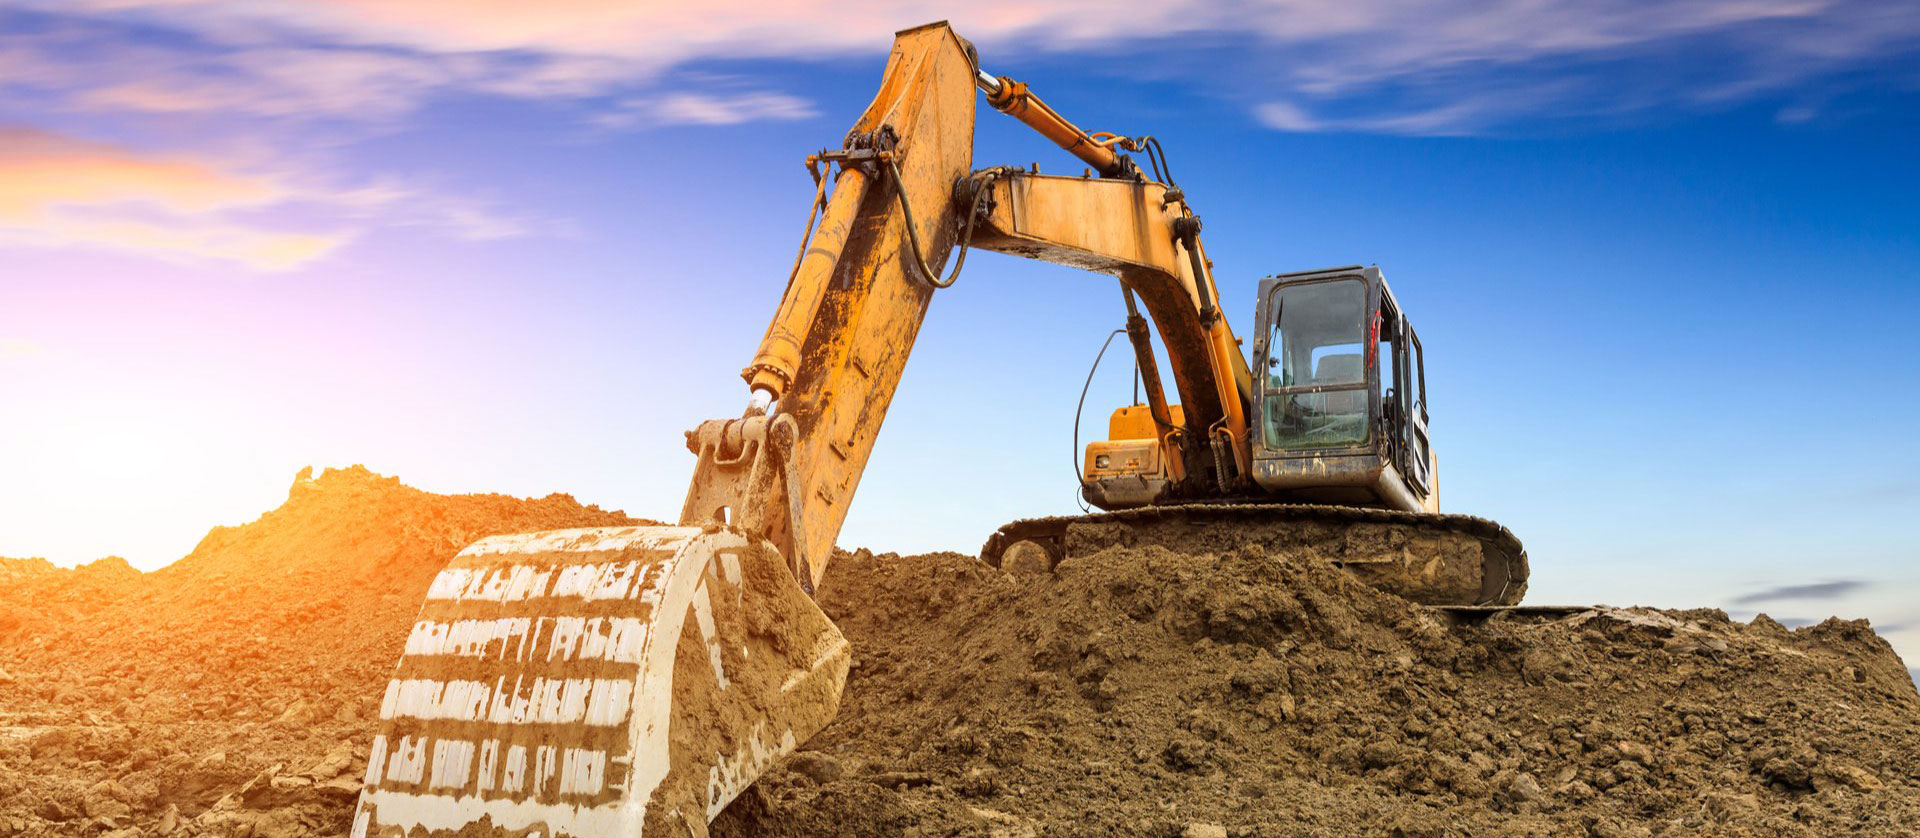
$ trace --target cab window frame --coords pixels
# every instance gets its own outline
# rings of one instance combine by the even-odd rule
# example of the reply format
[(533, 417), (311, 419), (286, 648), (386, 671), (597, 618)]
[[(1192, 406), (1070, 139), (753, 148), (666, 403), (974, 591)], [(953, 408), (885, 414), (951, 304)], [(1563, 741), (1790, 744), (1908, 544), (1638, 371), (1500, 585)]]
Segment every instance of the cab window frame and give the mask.
[[(1373, 350), (1366, 344), (1370, 337), (1372, 316), (1380, 303), (1378, 284), (1363, 274), (1355, 273), (1316, 278), (1303, 282), (1278, 283), (1271, 288), (1263, 302), (1262, 312), (1265, 323), (1259, 338), (1261, 388), (1258, 412), (1262, 447), (1291, 455), (1314, 451), (1370, 451), (1377, 443), (1378, 433), (1371, 418), (1378, 413), (1378, 359), (1371, 365), (1364, 360)], [(1353, 283), (1357, 285), (1358, 317), (1353, 325), (1355, 342), (1363, 359), (1357, 381), (1341, 383), (1286, 384), (1284, 376), (1271, 374), (1267, 365), (1278, 359), (1285, 371), (1285, 332), (1281, 329), (1284, 312), (1280, 307), (1283, 294), (1303, 288), (1334, 283)], [(1288, 444), (1289, 439), (1276, 431), (1273, 419), (1281, 400), (1301, 396), (1356, 390), (1365, 394), (1358, 439), (1341, 439), (1325, 444)]]

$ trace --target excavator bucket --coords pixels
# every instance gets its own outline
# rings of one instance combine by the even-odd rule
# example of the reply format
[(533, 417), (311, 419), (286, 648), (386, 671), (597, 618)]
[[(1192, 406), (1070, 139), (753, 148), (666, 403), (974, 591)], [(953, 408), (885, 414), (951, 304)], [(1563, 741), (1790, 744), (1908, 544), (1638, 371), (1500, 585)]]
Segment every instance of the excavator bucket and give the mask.
[(768, 767), (833, 719), (849, 667), (849, 644), (799, 585), (779, 553), (764, 541), (718, 526), (589, 528), (489, 537), (463, 550), (434, 580), (385, 694), (352, 836), (706, 836), (709, 821)]

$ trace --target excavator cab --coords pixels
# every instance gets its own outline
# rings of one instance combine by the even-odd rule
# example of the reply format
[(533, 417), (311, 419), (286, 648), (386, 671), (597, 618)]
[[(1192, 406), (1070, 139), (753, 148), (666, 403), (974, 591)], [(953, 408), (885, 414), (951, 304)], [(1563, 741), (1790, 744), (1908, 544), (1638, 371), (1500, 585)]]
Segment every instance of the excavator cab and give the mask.
[(1255, 483), (1276, 497), (1293, 501), (1438, 512), (1436, 463), (1428, 437), (1423, 358), (1419, 340), (1377, 267), (1349, 267), (1272, 276), (1261, 281), (1253, 354), (1252, 445)]
[[(1414, 512), (1439, 512), (1436, 464), (1428, 436), (1423, 359), (1419, 340), (1377, 267), (1352, 266), (1268, 277), (1260, 282), (1248, 415), (1251, 476), (1261, 502), (1313, 503)], [(1108, 439), (1089, 443), (1083, 456), (1082, 495), (1096, 507), (1112, 511), (1179, 502), (1171, 459), (1159, 440), (1165, 431), (1146, 405), (1130, 405), (1112, 413)], [(1171, 404), (1169, 427), (1186, 424), (1180, 405)]]

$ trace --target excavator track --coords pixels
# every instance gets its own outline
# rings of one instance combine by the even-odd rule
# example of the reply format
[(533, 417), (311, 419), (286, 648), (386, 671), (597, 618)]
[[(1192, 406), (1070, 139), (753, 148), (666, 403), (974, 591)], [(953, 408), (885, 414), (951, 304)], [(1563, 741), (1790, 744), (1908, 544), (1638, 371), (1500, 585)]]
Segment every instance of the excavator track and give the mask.
[(1160, 545), (1183, 550), (1219, 551), (1254, 545), (1345, 569), (1370, 585), (1418, 603), (1436, 606), (1510, 606), (1519, 604), (1526, 590), (1528, 564), (1524, 547), (1510, 531), (1496, 522), (1471, 516), (1303, 504), (1208, 503), (1161, 506), (1075, 516), (1060, 516), (1013, 521), (999, 528), (982, 547), (981, 559), (998, 568), (1019, 547), (1029, 544), (1043, 552), (1050, 567), (1070, 557), (1090, 555), (1108, 547)]

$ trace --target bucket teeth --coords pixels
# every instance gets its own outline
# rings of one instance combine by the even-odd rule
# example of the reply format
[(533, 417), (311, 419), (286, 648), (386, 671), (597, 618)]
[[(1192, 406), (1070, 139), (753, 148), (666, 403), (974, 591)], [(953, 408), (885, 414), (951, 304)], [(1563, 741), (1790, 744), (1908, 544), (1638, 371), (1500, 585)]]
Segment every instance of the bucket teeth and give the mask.
[(465, 549), (435, 578), (384, 697), (353, 836), (484, 835), (608, 836), (705, 835), (707, 823), (759, 775), (833, 718), (846, 677), (850, 651), (844, 638), (798, 585), (773, 547), (735, 532), (684, 527), (621, 527), (553, 531), (488, 538)]

